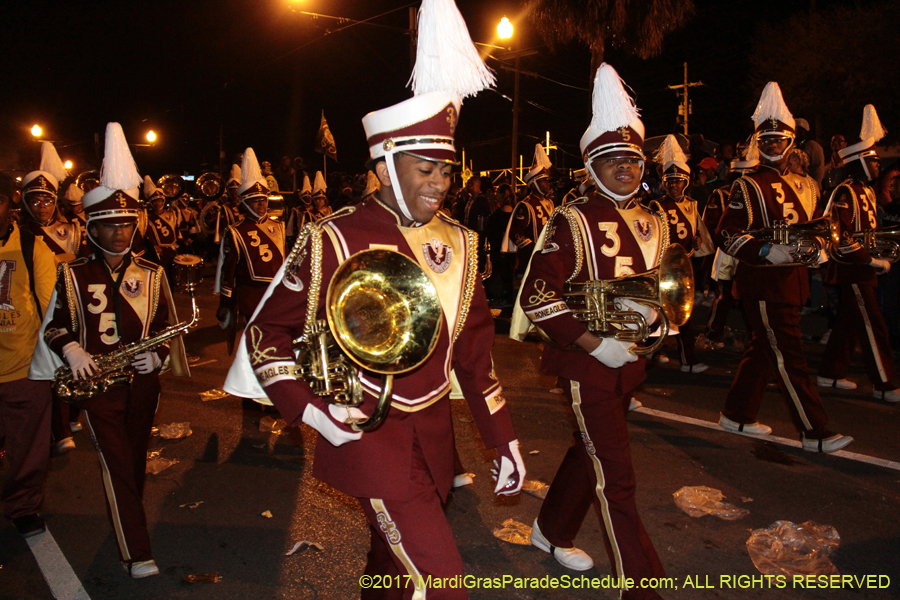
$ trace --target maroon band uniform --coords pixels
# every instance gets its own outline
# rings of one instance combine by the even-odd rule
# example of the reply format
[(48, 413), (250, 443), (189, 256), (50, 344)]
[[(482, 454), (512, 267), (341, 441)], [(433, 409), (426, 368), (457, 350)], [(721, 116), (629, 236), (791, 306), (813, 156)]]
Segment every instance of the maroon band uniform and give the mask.
[(523, 272), (540, 233), (554, 209), (553, 201), (548, 198), (532, 193), (514, 207), (509, 224), (505, 243), (507, 247), (511, 244), (515, 245), (518, 262), (517, 271)]
[(249, 320), (284, 260), (285, 256), (285, 239), (284, 224), (265, 217), (255, 220), (247, 216), (235, 225), (229, 226), (221, 242), (218, 284), (220, 295), (219, 307), (235, 309)]
[[(290, 426), (307, 422), (311, 413), (328, 413), (326, 402), (314, 395), (306, 382), (289, 374), (294, 363), (291, 342), (304, 331), (317, 241), (321, 246), (321, 293), (313, 314), (319, 319), (325, 319), (325, 290), (337, 267), (354, 253), (371, 248), (394, 249), (418, 262), (436, 285), (445, 317), (435, 351), (422, 366), (394, 378), (392, 406), (382, 426), (358, 439), (335, 447), (320, 434), (316, 448), (314, 476), (359, 499), (372, 527), (372, 545), (366, 570), (368, 574), (420, 576), (454, 576), (463, 573), (463, 565), (441, 505), (450, 490), (454, 475), (454, 445), (450, 411), (450, 369), (454, 370), (486, 447), (503, 446), (515, 439), (511, 419), (494, 373), (490, 351), (494, 334), (493, 322), (476, 266), (476, 235), (441, 214), (419, 227), (402, 227), (396, 214), (374, 198), (358, 206), (345, 208), (320, 222), (306, 227), (285, 264), (283, 279), (273, 282), (256, 317), (249, 323), (245, 335), (249, 363), (261, 385)], [(369, 415), (380, 388), (380, 379), (366, 371), (359, 371), (366, 398), (361, 410)], [(466, 598), (464, 590), (428, 589), (428, 598)], [(363, 598), (378, 597), (379, 591), (363, 590)], [(408, 599), (413, 589), (391, 591)]]
[(859, 340), (868, 377), (878, 392), (898, 389), (898, 379), (884, 319), (878, 307), (876, 296), (877, 281), (875, 268), (870, 265), (871, 258), (866, 250), (852, 235), (859, 232), (871, 231), (877, 228), (877, 206), (874, 192), (867, 184), (850, 178), (832, 192), (827, 209), (840, 224), (841, 242), (839, 247), (840, 259), (851, 264), (843, 264), (835, 260), (829, 260), (825, 283), (839, 286), (841, 291), (840, 309), (822, 359), (819, 376), (835, 380), (844, 379), (848, 374), (855, 342)]
[[(592, 503), (599, 511), (611, 566), (615, 577), (661, 577), (665, 572), (639, 517), (635, 502), (635, 479), (630, 456), (626, 418), (627, 407), (633, 390), (645, 379), (645, 360), (641, 358), (620, 368), (609, 368), (581, 349), (569, 346), (587, 331), (585, 324), (575, 319), (562, 297), (565, 283), (607, 279), (646, 271), (655, 266), (666, 246), (666, 224), (660, 215), (632, 201), (621, 210), (611, 198), (592, 192), (587, 197), (576, 200), (554, 212), (541, 248), (534, 251), (520, 294), (520, 304), (526, 315), (556, 343), (543, 345), (541, 372), (559, 376), (580, 428), (551, 485), (538, 517), (539, 530), (554, 547), (565, 548), (574, 546), (574, 539)], [(647, 591), (632, 590), (623, 597), (655, 597), (639, 595)]]

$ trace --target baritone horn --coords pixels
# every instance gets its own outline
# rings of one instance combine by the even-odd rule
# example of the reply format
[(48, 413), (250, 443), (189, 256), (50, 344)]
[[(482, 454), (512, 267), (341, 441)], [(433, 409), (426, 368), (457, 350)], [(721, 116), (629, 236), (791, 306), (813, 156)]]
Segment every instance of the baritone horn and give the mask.
[(305, 333), (297, 342), (297, 374), (308, 382), (314, 393), (339, 406), (358, 407), (363, 403), (363, 391), (357, 367), (381, 375), (381, 388), (375, 410), (369, 418), (352, 420), (351, 425), (354, 430), (366, 432), (376, 429), (387, 415), (390, 408), (394, 376), (415, 369), (431, 355), (440, 336), (442, 312), (436, 289), (424, 270), (413, 260), (397, 252), (381, 249), (370, 249), (353, 254), (335, 272), (328, 287), (325, 304), (327, 321), (321, 320), (308, 324)]
[(694, 298), (694, 282), (691, 262), (684, 249), (678, 245), (670, 245), (664, 253), (657, 266), (647, 272), (610, 279), (566, 284), (563, 295), (566, 304), (577, 320), (585, 322), (589, 331), (597, 336), (635, 343), (644, 342), (651, 336), (650, 325), (642, 314), (634, 310), (623, 309), (622, 301), (627, 300), (653, 309), (659, 317), (659, 338), (649, 346), (632, 348), (631, 353), (638, 355), (649, 355), (657, 351), (664, 341), (671, 324), (679, 326), (687, 322), (692, 311)]
[(823, 251), (831, 258), (840, 240), (839, 223), (829, 215), (801, 223), (790, 224), (785, 221), (776, 221), (774, 226), (750, 231), (745, 233), (763, 242), (789, 246), (793, 262), (778, 265), (766, 264), (757, 266), (766, 267), (799, 265), (810, 266), (817, 266)]
[[(900, 260), (900, 224), (872, 230), (854, 233), (851, 237), (859, 241), (870, 257), (885, 260), (893, 264)], [(835, 252), (831, 257), (834, 261), (844, 264), (854, 264), (849, 261), (843, 259), (839, 253)]]

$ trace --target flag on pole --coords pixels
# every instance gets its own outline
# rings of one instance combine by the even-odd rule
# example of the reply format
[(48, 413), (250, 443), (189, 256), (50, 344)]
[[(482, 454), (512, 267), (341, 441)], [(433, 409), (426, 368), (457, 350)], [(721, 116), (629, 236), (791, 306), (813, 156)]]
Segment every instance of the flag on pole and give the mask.
[(320, 125), (317, 136), (315, 151), (329, 157), (336, 162), (336, 148), (335, 141), (324, 116), (324, 109), (322, 113)]

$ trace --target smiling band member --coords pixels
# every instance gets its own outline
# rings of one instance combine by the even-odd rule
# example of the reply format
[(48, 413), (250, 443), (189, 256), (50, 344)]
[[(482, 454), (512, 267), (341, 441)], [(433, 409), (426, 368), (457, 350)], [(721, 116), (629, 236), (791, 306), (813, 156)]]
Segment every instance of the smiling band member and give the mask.
[[(62, 265), (29, 375), (33, 379), (52, 379), (55, 368), (62, 365), (57, 355), (63, 358), (76, 379), (87, 379), (99, 373), (94, 357), (114, 352), (123, 346), (153, 335), (177, 321), (165, 274), (160, 266), (131, 254), (139, 214), (138, 189), (141, 181), (120, 125), (112, 122), (107, 126), (104, 162), (99, 185), (83, 197), (87, 221), (87, 232), (94, 255)], [(142, 578), (160, 573), (153, 559), (142, 498), (146, 473), (147, 450), (160, 392), (159, 371), (167, 360), (176, 375), (189, 375), (180, 338), (176, 338), (170, 348), (164, 346), (133, 356), (134, 379), (130, 385), (115, 385), (79, 404), (98, 452), (109, 517), (115, 531), (120, 557), (133, 578)]]
[[(598, 70), (593, 94), (594, 112), (592, 123), (581, 139), (582, 157), (598, 188), (554, 212), (536, 246), (521, 289), (511, 337), (523, 339), (526, 316), (555, 342), (544, 346), (541, 365), (542, 372), (559, 377), (578, 424), (575, 440), (559, 467), (532, 530), (531, 543), (554, 556), (564, 567), (581, 571), (592, 568), (593, 560), (573, 543), (592, 503), (598, 510), (614, 577), (639, 579), (664, 576), (664, 570), (638, 515), (635, 500), (635, 479), (630, 456), (626, 416), (632, 392), (645, 377), (645, 360), (631, 353), (634, 343), (596, 337), (573, 315), (563, 296), (565, 285), (643, 272), (655, 267), (668, 244), (668, 229), (662, 215), (641, 206), (635, 198), (644, 168), (643, 143), (644, 127), (615, 70), (605, 62)], [(653, 590), (630, 589), (622, 592), (622, 599), (660, 598)], [(656, 317), (652, 310), (639, 308), (651, 323)], [(638, 308), (636, 304), (625, 301), (623, 308)]]
[[(442, 508), (454, 479), (453, 440), (450, 406), (450, 372), (453, 368), (486, 447), (497, 449), (499, 462), (496, 494), (518, 494), (525, 473), (512, 423), (490, 356), (495, 329), (476, 264), (477, 235), (438, 213), (458, 165), (453, 140), (462, 97), (475, 94), (493, 80), (470, 42), (463, 20), (451, 0), (425, 1), (419, 16), (419, 56), (413, 84), (415, 97), (363, 117), (370, 152), (369, 169), (376, 174), (381, 188), (372, 199), (307, 225), (247, 328), (224, 389), (238, 396), (270, 399), (290, 426), (306, 423), (319, 431), (313, 473), (317, 478), (358, 499), (370, 525), (371, 547), (365, 574), (400, 576), (400, 589), (362, 589), (362, 598), (467, 598), (465, 589), (424, 588), (427, 576), (451, 577), (463, 574), (463, 563)], [(365, 399), (360, 409), (339, 407), (314, 394), (307, 382), (291, 374), (294, 364), (291, 341), (303, 333), (308, 320), (326, 318), (325, 292), (336, 270), (351, 254), (370, 249), (393, 250), (415, 261), (435, 285), (443, 315), (434, 352), (414, 370), (395, 376), (389, 412), (379, 428), (363, 433), (352, 430), (348, 419), (371, 414), (380, 386), (377, 375), (355, 367), (364, 388)], [(474, 75), (465, 66), (453, 76), (454, 65), (421, 49), (435, 36), (455, 33), (472, 48), (463, 64), (482, 66)], [(450, 73), (449, 80), (466, 85), (443, 92), (434, 76)], [(436, 3), (456, 18), (436, 20), (432, 11)]]

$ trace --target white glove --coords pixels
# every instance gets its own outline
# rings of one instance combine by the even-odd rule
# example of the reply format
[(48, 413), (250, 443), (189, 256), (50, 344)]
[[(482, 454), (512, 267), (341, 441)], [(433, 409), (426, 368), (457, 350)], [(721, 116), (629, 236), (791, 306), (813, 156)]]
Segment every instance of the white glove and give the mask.
[[(327, 414), (312, 403), (309, 403), (303, 413), (302, 421), (313, 428), (329, 442), (336, 447), (348, 442), (359, 440), (362, 436), (362, 432), (356, 432), (351, 430), (343, 423), (343, 419), (352, 414), (347, 410), (330, 405)], [(339, 415), (333, 418), (331, 414)]]
[(601, 343), (590, 355), (606, 366), (612, 368), (619, 368), (628, 363), (637, 361), (637, 356), (628, 351), (636, 345), (634, 343), (621, 341), (610, 338), (604, 338)]
[(525, 480), (526, 470), (520, 453), (518, 440), (513, 440), (506, 446), (498, 447), (497, 451), (500, 462), (498, 467), (498, 461), (494, 460), (494, 467), (491, 472), (496, 484), (494, 494), (514, 496), (519, 493)]
[(785, 245), (774, 244), (770, 246), (768, 254), (765, 258), (772, 264), (777, 265), (795, 262), (790, 252), (790, 247)]
[(161, 360), (156, 352), (149, 351), (137, 355), (132, 362), (131, 365), (139, 374), (149, 374), (161, 367)]
[(656, 311), (647, 305), (639, 303), (629, 299), (616, 299), (615, 303), (618, 310), (631, 310), (637, 312), (643, 316), (648, 326), (652, 325), (658, 321), (658, 315)]
[(879, 274), (886, 274), (890, 271), (891, 265), (889, 261), (882, 259), (872, 258), (869, 264), (877, 270)]
[(73, 341), (65, 345), (62, 349), (63, 355), (71, 370), (75, 379), (86, 379), (99, 370), (91, 355), (84, 350), (77, 342)]
[(349, 425), (361, 420), (365, 420), (368, 417), (361, 410), (355, 407), (341, 406), (334, 404), (329, 404), (329, 414), (337, 421)]

